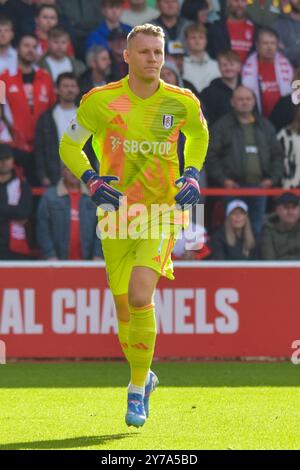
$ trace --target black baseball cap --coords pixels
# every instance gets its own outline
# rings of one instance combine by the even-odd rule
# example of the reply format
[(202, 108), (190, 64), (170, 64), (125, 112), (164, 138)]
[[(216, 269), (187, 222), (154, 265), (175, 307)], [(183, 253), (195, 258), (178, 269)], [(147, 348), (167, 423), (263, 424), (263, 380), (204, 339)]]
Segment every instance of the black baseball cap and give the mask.
[(300, 202), (300, 197), (295, 194), (291, 192), (285, 192), (275, 200), (275, 202), (276, 206), (280, 205), (291, 204), (298, 205)]
[(2, 143), (0, 143), (0, 160), (2, 160), (8, 158), (12, 158), (13, 156), (13, 152), (11, 148), (8, 144)]

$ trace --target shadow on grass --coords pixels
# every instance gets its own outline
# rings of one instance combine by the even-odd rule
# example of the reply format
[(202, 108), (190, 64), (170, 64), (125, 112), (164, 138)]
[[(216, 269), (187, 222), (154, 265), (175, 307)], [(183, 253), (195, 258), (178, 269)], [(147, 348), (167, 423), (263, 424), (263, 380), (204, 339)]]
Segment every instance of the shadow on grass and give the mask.
[[(155, 363), (153, 365), (153, 370), (158, 374), (161, 387), (209, 387), (272, 386), (281, 387), (300, 386), (300, 365), (296, 366), (289, 363), (231, 363), (227, 362), (221, 363)], [(129, 367), (124, 363), (106, 363), (17, 363), (0, 366), (0, 388), (23, 388), (101, 388), (126, 387), (129, 379)]]
[(137, 433), (131, 433), (129, 434), (121, 434), (98, 436), (86, 436), (66, 439), (56, 440), (25, 442), (2, 444), (0, 446), (0, 450), (13, 450), (30, 449), (34, 450), (65, 449), (75, 449), (104, 445), (110, 442), (117, 441), (128, 438), (134, 437)]

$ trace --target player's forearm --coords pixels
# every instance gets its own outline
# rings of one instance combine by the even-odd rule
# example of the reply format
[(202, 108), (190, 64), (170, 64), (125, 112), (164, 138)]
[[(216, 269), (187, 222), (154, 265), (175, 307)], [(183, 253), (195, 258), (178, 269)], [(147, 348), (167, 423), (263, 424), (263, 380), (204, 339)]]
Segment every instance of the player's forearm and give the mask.
[(208, 137), (208, 132), (203, 132), (201, 137), (194, 138), (190, 138), (186, 140), (185, 149), (185, 168), (190, 167), (195, 167), (199, 172), (202, 168), (206, 157), (208, 145), (209, 135)]
[(60, 144), (60, 157), (64, 163), (75, 176), (80, 180), (82, 176), (88, 169), (94, 171), (87, 157), (82, 149), (82, 145), (74, 141), (66, 134), (64, 134)]

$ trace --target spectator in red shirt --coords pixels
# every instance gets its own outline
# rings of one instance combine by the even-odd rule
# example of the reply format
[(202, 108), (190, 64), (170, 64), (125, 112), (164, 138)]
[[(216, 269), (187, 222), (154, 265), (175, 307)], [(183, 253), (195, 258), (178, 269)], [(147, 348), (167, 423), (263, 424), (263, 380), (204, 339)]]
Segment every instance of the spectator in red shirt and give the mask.
[(39, 69), (35, 66), (36, 56), (37, 39), (31, 35), (24, 35), (20, 40), (17, 48), (18, 54), (18, 69), (16, 74), (12, 75), (7, 71), (0, 76), (0, 79), (5, 82), (6, 88), (6, 99), (5, 112), (7, 120), (10, 124), (10, 128), (13, 138), (13, 145), (15, 149), (15, 157), (17, 165), (21, 166), (30, 184), (36, 184), (34, 157), (34, 145), (35, 129), (37, 121), (41, 114), (54, 105), (56, 98), (50, 75), (44, 69)]
[(291, 93), (291, 85), (294, 73), (293, 68), (287, 58), (278, 51), (279, 41), (277, 33), (271, 29), (267, 28), (262, 28), (258, 33), (256, 44), (257, 51), (250, 55), (244, 65), (242, 73), (242, 83), (256, 94), (258, 109), (265, 117), (269, 117), (280, 98)]
[(37, 237), (39, 245), (42, 251), (43, 258), (50, 260), (65, 260), (98, 259), (103, 258), (100, 241), (97, 236), (96, 231), (97, 220), (96, 215), (96, 207), (92, 201), (86, 187), (75, 178), (73, 174), (65, 167), (62, 170), (62, 178), (57, 185), (48, 189), (41, 199), (37, 215)]
[(216, 58), (220, 52), (231, 49), (238, 53), (243, 63), (254, 45), (254, 40), (255, 28), (253, 23), (248, 19), (246, 14), (247, 0), (228, 0), (227, 20), (220, 20), (214, 23), (208, 31), (208, 51), (212, 57)]
[[(53, 27), (58, 26), (59, 22), (59, 13), (57, 7), (54, 5), (43, 4), (38, 7), (35, 18), (35, 27), (36, 25), (35, 33), (38, 39), (38, 56), (40, 57), (46, 53), (48, 49), (48, 36), (49, 32)], [(71, 41), (69, 38), (67, 52), (69, 57), (74, 57), (74, 49)]]
[(31, 252), (27, 238), (27, 234), (28, 220), (31, 215), (32, 207), (32, 197), (31, 190), (27, 182), (17, 176), (14, 170), (14, 161), (12, 151), (8, 145), (0, 143), (0, 237), (0, 260), (18, 260), (29, 259)]

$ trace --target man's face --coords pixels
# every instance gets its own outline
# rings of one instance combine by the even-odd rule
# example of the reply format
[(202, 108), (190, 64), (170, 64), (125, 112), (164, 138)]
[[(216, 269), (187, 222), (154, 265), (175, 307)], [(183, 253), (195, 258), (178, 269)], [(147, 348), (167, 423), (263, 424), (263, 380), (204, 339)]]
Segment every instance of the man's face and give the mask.
[(164, 60), (164, 42), (162, 38), (148, 35), (140, 33), (131, 40), (129, 44), (128, 49), (124, 51), (124, 59), (129, 65), (129, 72), (141, 80), (149, 81), (158, 80), (160, 76), (161, 70)]
[(281, 223), (285, 225), (293, 226), (299, 221), (300, 217), (300, 204), (288, 203), (286, 204), (279, 204), (276, 208), (276, 212), (279, 218)]
[(237, 19), (241, 19), (245, 16), (245, 12), (247, 5), (247, 0), (229, 0), (228, 4), (228, 8), (230, 15)]
[(0, 25), (0, 46), (5, 47), (7, 47), (11, 42), (14, 37), (14, 33), (12, 28), (11, 26), (7, 24), (8, 25), (3, 24), (5, 25)]
[(111, 70), (111, 60), (109, 54), (106, 50), (104, 50), (96, 55), (95, 59), (92, 62), (91, 67), (96, 70), (100, 72), (101, 74), (104, 73), (104, 75), (109, 75)]
[(105, 19), (106, 20), (109, 22), (114, 23), (119, 23), (123, 10), (123, 9), (122, 5), (117, 6), (117, 5), (113, 6), (105, 6), (102, 8), (102, 12)]
[(290, 0), (290, 4), (292, 8), (292, 12), (293, 11), (296, 13), (300, 13), (300, 0)]
[(263, 60), (274, 60), (278, 47), (278, 41), (276, 37), (271, 34), (265, 33), (260, 35), (259, 39), (257, 42), (257, 50), (259, 57)]
[(37, 58), (37, 42), (34, 38), (28, 37), (24, 37), (21, 41), (19, 45), (18, 50), (19, 58), (24, 61), (31, 64), (32, 63), (36, 62)]
[(233, 95), (231, 102), (233, 109), (239, 114), (245, 114), (252, 113), (254, 109), (255, 105), (255, 99), (251, 91), (246, 89), (246, 88), (241, 87), (236, 90)]
[(58, 59), (61, 59), (67, 55), (67, 53), (69, 41), (68, 35), (66, 35), (59, 37), (50, 39), (48, 45), (48, 52), (53, 56)]
[(49, 32), (51, 28), (52, 28), (58, 24), (58, 18), (57, 14), (54, 9), (48, 8), (44, 8), (36, 19), (36, 24), (38, 28), (39, 29), (44, 32), (47, 33)]
[(206, 48), (207, 44), (207, 40), (205, 35), (201, 33), (197, 32), (193, 32), (193, 33), (190, 32), (187, 37), (186, 40), (187, 46), (191, 54), (196, 53), (203, 52)]
[(69, 103), (75, 102), (80, 92), (79, 88), (75, 80), (67, 78), (66, 78), (61, 81), (59, 86), (57, 90), (58, 94), (59, 97), (66, 102)]
[(218, 62), (221, 74), (223, 78), (228, 79), (232, 79), (237, 78), (241, 71), (241, 63), (234, 60), (228, 60), (228, 59), (224, 57), (220, 57), (219, 61)]
[(8, 175), (13, 169), (14, 164), (14, 160), (13, 157), (9, 157), (1, 159), (0, 160), (0, 175)]
[(170, 17), (179, 16), (180, 6), (178, 0), (158, 0), (157, 5), (160, 12), (162, 16)]

